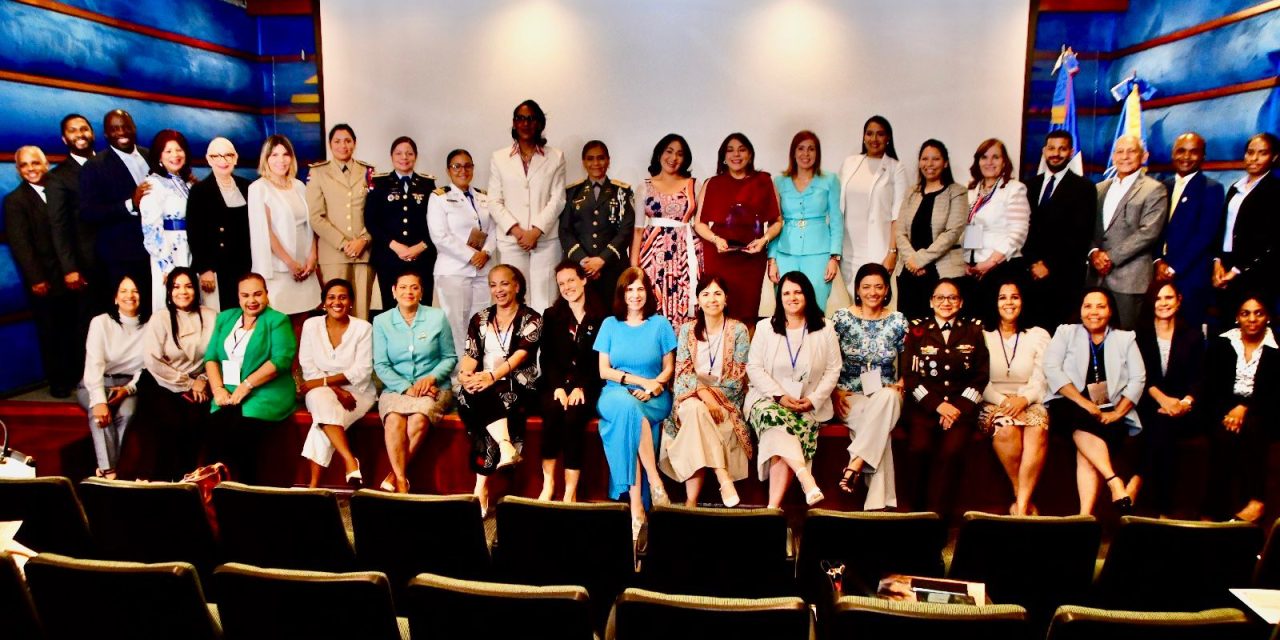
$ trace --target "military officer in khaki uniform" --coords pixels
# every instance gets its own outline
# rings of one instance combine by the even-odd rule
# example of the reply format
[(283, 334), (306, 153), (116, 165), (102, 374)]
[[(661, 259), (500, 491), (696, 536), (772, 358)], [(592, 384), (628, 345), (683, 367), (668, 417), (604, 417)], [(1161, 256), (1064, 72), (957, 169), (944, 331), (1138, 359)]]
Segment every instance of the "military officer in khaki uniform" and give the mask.
[(953, 280), (944, 277), (934, 288), (930, 301), (933, 317), (912, 320), (905, 340), (903, 356), (905, 403), (902, 421), (907, 430), (908, 446), (905, 473), (899, 476), (900, 497), (905, 498), (906, 509), (936, 511), (946, 518), (952, 510), (962, 468), (961, 454), (974, 436), (983, 392), (988, 382), (989, 360), (980, 321), (962, 318), (958, 315), (963, 303), (959, 288)]
[(372, 184), (373, 166), (353, 158), (356, 140), (353, 130), (347, 124), (337, 124), (328, 132), (332, 160), (311, 164), (306, 189), (311, 224), (319, 239), (319, 268), (322, 279), (345, 278), (355, 287), (353, 304), (355, 316), (368, 319), (374, 273), (369, 264), (371, 237), (364, 222), (364, 208), (367, 194)]
[(565, 207), (559, 221), (559, 240), (567, 258), (580, 263), (587, 273), (590, 287), (597, 299), (608, 304), (612, 299), (618, 277), (629, 264), (629, 253), (634, 225), (633, 191), (629, 184), (606, 177), (610, 162), (609, 149), (602, 141), (592, 140), (583, 145), (582, 160), (588, 178), (567, 186)]

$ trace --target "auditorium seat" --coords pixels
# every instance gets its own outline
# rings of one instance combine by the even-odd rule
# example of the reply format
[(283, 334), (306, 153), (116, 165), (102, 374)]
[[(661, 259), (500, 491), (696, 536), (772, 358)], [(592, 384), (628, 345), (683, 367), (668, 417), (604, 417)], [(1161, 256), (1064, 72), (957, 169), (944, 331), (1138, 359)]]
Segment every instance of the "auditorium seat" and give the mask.
[(630, 512), (627, 505), (619, 503), (580, 503), (548, 502), (509, 496), (501, 499), (497, 505), (497, 539), (494, 549), (496, 574), (501, 580), (529, 585), (582, 585), (591, 593), (596, 622), (601, 626), (615, 597), (634, 580), (634, 549), (631, 535)]
[(787, 557), (789, 533), (783, 511), (776, 509), (689, 508), (681, 506), (659, 506), (650, 511), (647, 550), (640, 564), (640, 582), (645, 588), (664, 593), (749, 598), (795, 595), (793, 573)]
[(1096, 584), (1093, 602), (1100, 607), (1119, 610), (1154, 611), (1195, 611), (1232, 605), (1238, 602), (1227, 589), (1250, 586), (1257, 555), (1263, 543), (1263, 531), (1255, 525), (1244, 522), (1217, 523), (1124, 516), (1112, 540)]
[(1062, 606), (1052, 618), (1047, 640), (1232, 640), (1259, 637), (1245, 614), (1233, 608), (1214, 609), (1196, 612), (1151, 612), (1117, 611), (1074, 606)]
[(1030, 619), (1041, 625), (1046, 624), (1059, 605), (1084, 602), (1093, 580), (1101, 537), (1101, 526), (1092, 516), (1050, 517), (1018, 517), (968, 512), (960, 528), (948, 577), (985, 583), (991, 601), (1004, 604), (1017, 604), (1028, 608)]
[(706, 638), (730, 638), (734, 640), (804, 640), (813, 637), (813, 623), (809, 607), (799, 597), (749, 598), (726, 598), (685, 595), (672, 595), (632, 588), (625, 591), (617, 600), (606, 631), (606, 640), (702, 640)]
[(938, 604), (892, 600), (861, 596), (845, 596), (837, 599), (831, 613), (821, 622), (823, 638), (846, 640), (897, 638), (980, 638), (984, 640), (1025, 640), (1029, 635), (1025, 608), (1015, 605), (998, 605), (979, 606), (952, 604)]
[(4, 629), (2, 636), (21, 640), (42, 638), (43, 635), (27, 584), (10, 553), (5, 551), (0, 551), (0, 629)]
[(874, 593), (880, 579), (885, 575), (895, 573), (936, 577), (942, 577), (944, 572), (942, 550), (947, 541), (947, 528), (937, 513), (847, 512), (816, 509), (808, 512), (804, 522), (796, 564), (796, 576), (804, 597), (812, 604), (829, 593), (828, 579), (820, 565), (824, 561), (845, 565), (844, 592), (853, 595), (869, 595)]
[(226, 640), (276, 640), (282, 638), (337, 638), (383, 640), (401, 640), (403, 627), (396, 618), (389, 582), (385, 574), (374, 572), (331, 573), (327, 572), (261, 568), (238, 563), (227, 563), (214, 570), (214, 582), (220, 594), (218, 609)]
[(214, 639), (220, 637), (220, 631), (207, 606), (195, 567), (186, 562), (144, 563), (76, 559), (54, 554), (41, 554), (26, 563), (25, 572), (36, 607), (48, 640), (82, 640), (96, 638), (127, 638), (131, 640), (168, 640), (174, 638), (189, 640)]
[(461, 580), (432, 574), (421, 574), (409, 582), (407, 610), (411, 636), (414, 640), (451, 640), (461, 638), (472, 640), (506, 640), (514, 638), (589, 640), (595, 637), (592, 611), (587, 589), (580, 586), (538, 586)]
[(15, 539), (37, 552), (63, 554), (75, 557), (93, 557), (94, 550), (86, 516), (70, 480), (60, 476), (47, 476), (30, 479), (0, 479), (0, 521), (24, 521)]
[(1280, 589), (1280, 520), (1276, 520), (1271, 527), (1265, 544), (1256, 567), (1253, 579), (1254, 588)]
[(219, 525), (221, 558), (228, 562), (237, 562), (260, 567), (322, 571), (349, 571), (355, 569), (354, 554), (343, 524), (335, 494), (327, 490), (313, 489), (309, 490), (256, 487), (234, 482), (223, 482), (213, 489), (213, 501)]
[(469, 495), (442, 496), (387, 493), (361, 489), (351, 496), (350, 505), (357, 563), (361, 569), (384, 572), (388, 576), (398, 603), (409, 580), (419, 573), (431, 573), (465, 579), (486, 579), (490, 577), (490, 557), (477, 498)]
[(91, 478), (80, 482), (79, 493), (90, 522), (92, 534), (100, 556), (104, 559), (143, 562), (165, 562), (180, 561), (192, 563), (207, 582), (216, 563), (216, 545), (199, 490), (193, 483), (137, 482)]

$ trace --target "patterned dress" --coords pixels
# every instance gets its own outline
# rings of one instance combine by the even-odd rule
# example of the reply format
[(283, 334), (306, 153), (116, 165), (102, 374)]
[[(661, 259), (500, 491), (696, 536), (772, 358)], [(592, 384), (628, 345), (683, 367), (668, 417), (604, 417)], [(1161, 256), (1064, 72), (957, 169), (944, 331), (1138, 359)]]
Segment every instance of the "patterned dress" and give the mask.
[(153, 310), (165, 309), (165, 276), (177, 266), (191, 266), (191, 257), (186, 228), (186, 211), (190, 185), (177, 176), (162, 177), (152, 173), (145, 180), (151, 184), (151, 190), (139, 204), (144, 246), (150, 256), (152, 280), (151, 286)]
[(902, 313), (896, 311), (878, 320), (869, 320), (856, 317), (849, 309), (839, 309), (832, 317), (843, 357), (843, 364), (837, 385), (840, 389), (855, 393), (862, 393), (861, 374), (870, 366), (879, 368), (882, 380), (888, 383), (897, 381), (895, 366), (903, 347), (908, 323)]
[(477, 371), (494, 369), (485, 363), (500, 360), (523, 349), (528, 354), (520, 366), (483, 391), (474, 394), (463, 390), (458, 392), (459, 415), (472, 441), (471, 467), (477, 474), (488, 475), (494, 472), (500, 459), (499, 445), (487, 431), (488, 425), (505, 418), (510, 441), (518, 450), (522, 450), (528, 410), (536, 405), (536, 387), (538, 376), (538, 350), (542, 332), (542, 316), (528, 306), (521, 305), (512, 323), (506, 330), (493, 328), (498, 307), (491, 305), (473, 316), (468, 326), (464, 355), (478, 361)]
[(639, 256), (639, 264), (653, 283), (659, 313), (668, 319), (675, 329), (690, 320), (695, 309), (694, 294), (703, 259), (702, 243), (697, 241), (692, 227), (697, 207), (694, 195), (694, 182), (691, 178), (680, 192), (673, 194), (662, 194), (655, 189), (650, 179), (646, 179), (637, 190), (637, 226), (643, 227)]

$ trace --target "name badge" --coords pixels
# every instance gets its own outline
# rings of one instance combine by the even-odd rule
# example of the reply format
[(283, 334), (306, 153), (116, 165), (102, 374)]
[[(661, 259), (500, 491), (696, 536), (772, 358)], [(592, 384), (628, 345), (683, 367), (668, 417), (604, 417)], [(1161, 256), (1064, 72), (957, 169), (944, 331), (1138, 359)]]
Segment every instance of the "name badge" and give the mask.
[(1087, 384), (1087, 390), (1090, 400), (1103, 411), (1109, 411), (1115, 408), (1109, 398), (1108, 387), (1106, 380), (1101, 382)]
[(221, 364), (223, 384), (235, 386), (241, 384), (241, 370), (240, 363), (232, 360), (222, 360)]
[(983, 226), (979, 223), (970, 223), (965, 226), (962, 244), (962, 249), (967, 250), (979, 250), (984, 248), (983, 241)]
[(870, 396), (880, 391), (883, 387), (883, 383), (880, 370), (870, 366), (860, 374), (860, 378), (863, 395)]

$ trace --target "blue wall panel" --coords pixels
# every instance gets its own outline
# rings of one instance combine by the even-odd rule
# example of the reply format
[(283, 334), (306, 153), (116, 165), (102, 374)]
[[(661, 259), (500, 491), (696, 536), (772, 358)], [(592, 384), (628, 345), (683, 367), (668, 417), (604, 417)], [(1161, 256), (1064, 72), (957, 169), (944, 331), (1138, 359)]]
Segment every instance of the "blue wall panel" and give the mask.
[(16, 267), (8, 244), (0, 244), (0, 315), (8, 314), (26, 310), (28, 305), (27, 296)]
[(1107, 51), (1114, 49), (1115, 39), (1114, 23), (1117, 17), (1116, 13), (1090, 12), (1041, 12), (1036, 30), (1035, 49), (1058, 51), (1063, 44), (1069, 44), (1076, 52)]
[(1207, 22), (1259, 4), (1263, 0), (1213, 0), (1209, 2), (1197, 2), (1162, 0), (1130, 0), (1128, 11), (1119, 17), (1116, 48), (1120, 49)]
[(1276, 57), (1280, 49), (1280, 11), (1273, 11), (1253, 18), (1195, 36), (1133, 54), (1113, 61), (1107, 73), (1107, 86), (1113, 86), (1134, 70), (1156, 84), (1160, 96), (1177, 95), (1262, 79), (1276, 75)]
[(161, 30), (177, 33), (200, 40), (251, 53), (257, 51), (257, 28), (255, 20), (241, 8), (220, 0), (62, 0), (65, 4), (97, 13)]
[(259, 44), (260, 54), (274, 56), (295, 56), (304, 52), (309, 58), (313, 58), (316, 52), (315, 23), (313, 16), (265, 16), (258, 19), (261, 36)]
[(10, 162), (0, 163), (0, 194), (6, 194), (11, 191), (20, 183), (21, 179), (17, 173), (15, 163)]
[(34, 323), (29, 320), (20, 323), (0, 326), (0, 344), (4, 344), (5, 354), (5, 366), (0, 367), (0, 390), (10, 390), (36, 383), (44, 379), (44, 374), (41, 362)]

